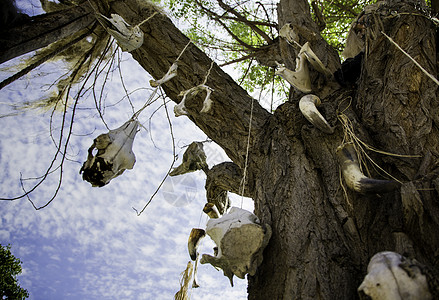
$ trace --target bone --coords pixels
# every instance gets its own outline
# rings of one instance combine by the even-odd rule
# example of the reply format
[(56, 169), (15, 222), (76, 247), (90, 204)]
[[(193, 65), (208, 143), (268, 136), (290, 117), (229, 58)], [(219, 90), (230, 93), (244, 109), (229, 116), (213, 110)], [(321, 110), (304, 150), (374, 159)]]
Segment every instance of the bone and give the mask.
[(185, 106), (185, 102), (188, 96), (196, 96), (200, 91), (205, 90), (206, 92), (206, 96), (203, 102), (203, 106), (200, 112), (200, 113), (204, 113), (209, 112), (212, 106), (212, 101), (210, 98), (213, 89), (206, 85), (202, 84), (181, 92), (180, 92), (179, 96), (183, 96), (182, 101), (174, 107), (174, 113), (176, 117), (183, 115), (189, 115)]
[(309, 44), (309, 42), (306, 42), (301, 48), (299, 55), (299, 57), (301, 53), (304, 53), (308, 61), (314, 68), (314, 69), (323, 74), (327, 76), (331, 76), (331, 73), (325, 66), (315, 53), (314, 53)]
[[(86, 163), (85, 161), (80, 171), (83, 179), (91, 183), (93, 187), (101, 187), (109, 183), (114, 178), (122, 174), (127, 169), (133, 169), (135, 162), (135, 156), (132, 150), (134, 140), (139, 123), (136, 121), (130, 120), (117, 129), (111, 130), (107, 134), (102, 134), (95, 138), (92, 145), (88, 150), (88, 155)], [(93, 154), (95, 148), (97, 151), (96, 155)]]
[(310, 94), (309, 95), (303, 96), (299, 102), (299, 108), (304, 116), (309, 122), (322, 131), (328, 134), (334, 133), (334, 128), (329, 125), (329, 124), (316, 108), (317, 105), (318, 107), (321, 103), (320, 98), (314, 95)]
[(357, 192), (365, 194), (366, 193), (384, 193), (392, 191), (399, 187), (401, 185), (398, 182), (390, 180), (383, 180), (373, 179), (366, 176), (362, 173), (360, 169), (357, 155), (354, 147), (352, 143), (345, 143), (337, 148), (336, 152), (341, 168), (342, 173), (345, 181), (348, 187)]
[(198, 245), (201, 240), (205, 235), (205, 230), (203, 229), (197, 228), (193, 228), (189, 236), (188, 243), (188, 251), (190, 256), (193, 261), (195, 261), (197, 257), (197, 251)]
[(236, 207), (232, 207), (229, 213), (224, 215), (218, 219), (209, 219), (206, 232), (217, 245), (218, 251), (215, 256), (203, 254), (200, 263), (204, 264), (208, 263), (223, 270), (225, 276), (229, 278), (231, 284), (233, 287), (233, 275), (243, 279), (246, 274), (254, 275), (258, 266), (259, 266), (263, 259), (262, 253), (271, 236), (271, 227), (268, 225), (262, 227), (258, 218), (253, 214), (245, 210)]
[(177, 63), (173, 63), (166, 74), (160, 79), (158, 80), (150, 80), (150, 86), (153, 87), (157, 87), (167, 82), (176, 76), (177, 76), (177, 71), (178, 65)]
[(144, 39), (144, 34), (138, 26), (132, 26), (125, 21), (120, 15), (116, 14), (111, 14), (111, 18), (108, 18), (102, 14), (98, 14), (97, 17), (98, 20), (108, 33), (114, 37), (119, 45), (123, 51), (130, 52), (142, 46)]
[(433, 298), (429, 290), (428, 278), (423, 274), (425, 267), (415, 260), (406, 258), (395, 252), (379, 252), (372, 257), (367, 268), (368, 273), (359, 287), (358, 292), (366, 295), (373, 300), (419, 300), (417, 299), (430, 300)]
[(311, 92), (311, 84), (309, 74), (309, 70), (306, 61), (306, 53), (301, 53), (296, 59), (296, 70), (292, 71), (284, 67), (279, 67), (275, 74), (280, 76), (301, 92), (307, 93)]

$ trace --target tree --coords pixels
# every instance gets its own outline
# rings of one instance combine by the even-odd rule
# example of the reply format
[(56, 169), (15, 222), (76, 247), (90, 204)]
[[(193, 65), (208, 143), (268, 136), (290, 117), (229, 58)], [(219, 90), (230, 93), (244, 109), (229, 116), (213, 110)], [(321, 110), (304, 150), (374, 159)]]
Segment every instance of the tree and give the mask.
[(29, 297), (28, 291), (20, 287), (18, 284), (16, 276), (22, 272), (21, 263), (20, 259), (14, 257), (10, 250), (11, 246), (10, 245), (4, 246), (0, 245), (0, 288), (2, 299), (24, 299)]
[[(366, 12), (364, 57), (358, 81), (342, 86), (332, 78), (310, 68), (312, 92), (322, 100), (321, 110), (334, 130), (332, 135), (311, 126), (301, 113), (298, 102), (305, 94), (292, 87), (288, 100), (271, 113), (266, 110), (198, 48), (190, 46), (182, 53), (189, 41), (163, 13), (153, 16), (153, 22), (143, 22), (157, 10), (151, 6), (143, 6), (134, 0), (121, 0), (109, 3), (108, 10), (121, 16), (130, 24), (140, 24), (146, 38), (143, 46), (130, 52), (143, 68), (156, 79), (162, 78), (178, 57), (178, 78), (161, 85), (167, 96), (176, 103), (181, 103), (180, 93), (205, 82), (213, 91), (211, 111), (200, 113), (205, 95), (196, 95), (186, 102), (188, 118), (224, 149), (234, 163), (215, 166), (215, 180), (223, 189), (239, 193), (240, 179), (246, 178), (244, 193), (254, 199), (256, 214), (262, 222), (271, 226), (273, 234), (264, 253), (264, 258), (255, 275), (249, 277), (249, 299), (354, 299), (358, 297), (357, 290), (365, 274), (369, 259), (378, 251), (389, 250), (413, 257), (433, 270), (438, 271), (439, 225), (439, 120), (436, 83), (426, 74), (437, 75), (436, 25), (422, 2), (390, 0)], [(309, 4), (303, 0), (280, 0), (277, 8), (278, 30), (290, 22), (300, 46), (307, 42), (331, 74), (340, 68), (340, 56), (324, 39), (311, 15)], [(342, 167), (336, 155), (340, 145), (354, 145), (357, 152), (349, 158), (358, 155), (371, 177), (392, 180), (392, 189), (384, 191), (372, 190), (365, 193), (349, 188), (340, 174)], [(298, 50), (283, 38), (272, 44), (285, 67), (294, 70)], [(430, 292), (435, 296), (437, 286), (431, 285)], [(412, 59), (418, 62), (424, 69), (417, 68)], [(215, 202), (208, 194), (207, 202)], [(406, 55), (395, 44), (406, 50)]]

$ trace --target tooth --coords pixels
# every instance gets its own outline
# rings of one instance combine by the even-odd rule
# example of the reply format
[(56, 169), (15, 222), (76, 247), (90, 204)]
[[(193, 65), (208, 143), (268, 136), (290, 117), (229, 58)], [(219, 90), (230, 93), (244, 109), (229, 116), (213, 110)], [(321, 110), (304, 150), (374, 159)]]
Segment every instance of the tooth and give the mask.
[(292, 71), (284, 67), (279, 67), (275, 74), (280, 76), (287, 81), (293, 86), (299, 90), (305, 93), (311, 92), (311, 84), (309, 74), (309, 70), (306, 61), (306, 54), (301, 52), (296, 59), (296, 71)]
[(392, 191), (401, 185), (398, 182), (390, 180), (383, 180), (373, 179), (366, 176), (362, 173), (359, 167), (359, 163), (355, 149), (352, 143), (347, 143), (338, 147), (336, 153), (338, 157), (344, 179), (348, 187), (359, 193), (373, 193), (388, 192)]
[(190, 256), (193, 261), (195, 261), (197, 257), (197, 248), (200, 241), (205, 235), (205, 230), (203, 229), (197, 228), (193, 228), (191, 231), (188, 241), (188, 251)]
[(303, 96), (299, 102), (299, 108), (306, 119), (322, 131), (326, 133), (331, 134), (334, 132), (334, 128), (330, 126), (328, 122), (324, 118), (317, 109), (316, 106), (319, 106), (321, 103), (320, 99), (315, 95), (309, 94), (310, 95)]

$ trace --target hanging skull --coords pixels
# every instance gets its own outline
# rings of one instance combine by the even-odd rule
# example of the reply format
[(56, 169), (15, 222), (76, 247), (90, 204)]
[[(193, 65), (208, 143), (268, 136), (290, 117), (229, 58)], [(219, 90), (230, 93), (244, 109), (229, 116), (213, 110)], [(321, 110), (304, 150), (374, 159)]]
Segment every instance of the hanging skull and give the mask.
[(236, 207), (232, 207), (229, 213), (224, 215), (220, 218), (208, 220), (206, 232), (216, 244), (218, 248), (218, 252), (213, 256), (203, 253), (200, 263), (204, 264), (208, 263), (223, 270), (225, 276), (229, 278), (231, 284), (233, 287), (233, 274), (242, 279), (247, 274), (254, 275), (258, 266), (260, 265), (263, 259), (263, 251), (271, 236), (271, 228), (268, 224), (263, 227), (260, 222), (257, 216), (248, 211)]
[[(132, 151), (133, 141), (136, 134), (139, 123), (136, 121), (130, 120), (120, 127), (105, 134), (102, 134), (95, 138), (92, 145), (88, 150), (88, 158), (80, 170), (83, 180), (90, 182), (94, 186), (101, 187), (105, 185), (112, 179), (122, 174), (127, 169), (132, 169), (135, 163), (135, 156)], [(94, 149), (98, 149), (96, 155), (93, 154)]]

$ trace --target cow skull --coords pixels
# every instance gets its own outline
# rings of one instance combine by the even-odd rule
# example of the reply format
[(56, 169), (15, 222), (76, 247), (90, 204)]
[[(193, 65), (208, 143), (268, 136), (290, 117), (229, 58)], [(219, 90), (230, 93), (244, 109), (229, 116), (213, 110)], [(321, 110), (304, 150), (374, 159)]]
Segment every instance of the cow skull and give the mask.
[(231, 284), (233, 287), (233, 274), (242, 279), (247, 274), (254, 275), (258, 266), (260, 265), (263, 259), (263, 251), (271, 236), (271, 227), (267, 225), (263, 227), (260, 222), (257, 216), (247, 211), (236, 207), (232, 207), (230, 212), (217, 219), (209, 219), (207, 226), (207, 233), (218, 247), (218, 251), (215, 256), (203, 254), (200, 263), (204, 264), (208, 263), (223, 270), (225, 276), (229, 278)]
[(367, 268), (368, 273), (361, 284), (358, 289), (359, 292), (368, 296), (373, 300), (415, 300), (419, 299), (428, 300), (433, 298), (429, 290), (427, 281), (428, 279), (423, 272), (424, 266), (415, 260), (406, 258), (398, 253), (392, 252), (379, 252), (372, 257)]

